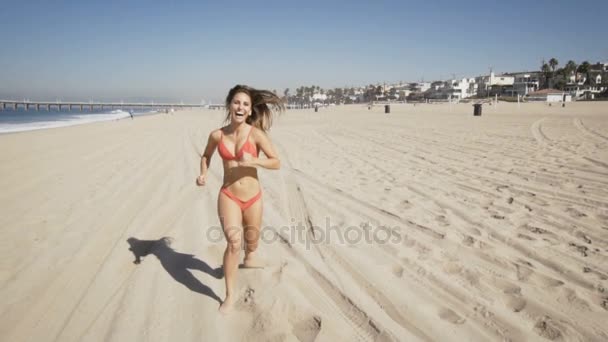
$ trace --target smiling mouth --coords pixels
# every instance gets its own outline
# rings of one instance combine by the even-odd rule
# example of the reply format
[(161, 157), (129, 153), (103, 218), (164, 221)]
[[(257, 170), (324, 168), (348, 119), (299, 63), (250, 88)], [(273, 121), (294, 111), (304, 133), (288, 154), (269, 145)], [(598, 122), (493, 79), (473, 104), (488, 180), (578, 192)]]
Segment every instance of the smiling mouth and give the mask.
[(241, 117), (245, 115), (243, 112), (236, 112), (235, 115), (239, 117)]

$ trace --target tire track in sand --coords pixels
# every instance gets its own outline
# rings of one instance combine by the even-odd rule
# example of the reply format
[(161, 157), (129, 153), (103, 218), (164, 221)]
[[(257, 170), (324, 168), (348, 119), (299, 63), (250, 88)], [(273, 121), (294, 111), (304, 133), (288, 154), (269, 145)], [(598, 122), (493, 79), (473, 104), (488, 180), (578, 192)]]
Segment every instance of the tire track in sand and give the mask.
[(541, 146), (551, 148), (560, 151), (569, 153), (575, 156), (585, 160), (597, 166), (608, 169), (608, 164), (603, 162), (586, 156), (582, 156), (577, 152), (567, 148), (558, 146), (550, 139), (547, 136), (542, 129), (542, 123), (547, 119), (546, 117), (538, 120), (533, 123), (530, 128), (532, 134), (535, 139)]
[(599, 138), (601, 140), (608, 142), (608, 137), (607, 137), (592, 130), (585, 126), (580, 118), (574, 118), (573, 121), (574, 126), (580, 131), (584, 134), (595, 138)]

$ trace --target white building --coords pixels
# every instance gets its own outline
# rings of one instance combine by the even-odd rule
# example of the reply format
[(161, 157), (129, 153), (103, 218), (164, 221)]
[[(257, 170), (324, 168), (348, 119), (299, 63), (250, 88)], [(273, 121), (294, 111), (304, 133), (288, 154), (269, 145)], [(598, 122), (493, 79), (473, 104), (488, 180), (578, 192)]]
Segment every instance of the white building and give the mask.
[(523, 96), (527, 95), (530, 93), (535, 92), (539, 89), (542, 82), (543, 75), (539, 72), (519, 72), (515, 73), (509, 73), (505, 75), (514, 77), (513, 88), (513, 92), (518, 95)]
[(508, 91), (513, 91), (513, 86), (515, 78), (512, 76), (504, 75), (500, 75), (496, 76), (492, 71), (489, 76), (480, 76), (475, 78), (475, 82), (478, 84), (477, 91), (478, 96), (484, 96), (491, 95), (494, 93), (503, 92), (503, 90)]
[[(451, 84), (452, 94), (452, 98), (461, 99), (467, 98), (472, 96), (476, 94), (476, 89), (477, 91), (476, 85), (477, 85), (474, 78), (466, 79), (468, 78), (464, 78), (460, 80), (452, 80), (448, 82)], [(475, 90), (475, 92), (471, 92), (471, 90)]]
[(316, 102), (317, 101), (325, 101), (327, 99), (327, 95), (325, 94), (316, 93), (312, 96), (312, 100)]
[(571, 102), (572, 98), (570, 94), (564, 91), (555, 89), (544, 89), (539, 91), (533, 92), (528, 94), (527, 99), (529, 101), (557, 102)]

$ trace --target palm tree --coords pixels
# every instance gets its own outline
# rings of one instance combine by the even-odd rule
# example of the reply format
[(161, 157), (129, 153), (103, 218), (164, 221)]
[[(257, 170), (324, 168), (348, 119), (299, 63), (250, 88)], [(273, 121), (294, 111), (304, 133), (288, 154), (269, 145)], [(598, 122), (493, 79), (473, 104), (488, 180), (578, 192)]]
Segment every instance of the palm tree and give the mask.
[(337, 101), (337, 104), (341, 104), (343, 101), (344, 94), (343, 93), (343, 89), (341, 88), (335, 88), (335, 93)]
[(564, 69), (566, 70), (567, 74), (571, 74), (571, 73), (576, 71), (577, 67), (576, 63), (574, 62), (575, 61), (569, 60), (566, 65)]
[(581, 63), (578, 68), (578, 72), (585, 74), (587, 74), (589, 70), (590, 66), (590, 63), (587, 61), (585, 61)]
[(326, 92), (327, 96), (327, 101), (331, 103), (331, 101), (334, 101), (334, 90), (330, 89), (329, 88)]
[(544, 75), (545, 80), (544, 85), (545, 88), (549, 87), (549, 82), (551, 70), (549, 65), (548, 64), (543, 62), (543, 64), (541, 68), (541, 71)]
[(284, 91), (284, 98), (283, 98), (285, 102), (285, 103), (289, 103), (289, 93), (290, 89), (288, 88), (287, 87)]
[(550, 65), (553, 72), (555, 71), (555, 69), (557, 66), (559, 64), (557, 59), (555, 58), (551, 58), (549, 61), (549, 65)]
[(304, 88), (302, 87), (298, 87), (296, 90), (296, 94), (297, 102), (299, 103), (300, 107), (303, 103)]
[(375, 94), (379, 96), (383, 94), (383, 90), (382, 86), (378, 85), (375, 90)]
[(576, 81), (576, 71), (577, 67), (576, 63), (572, 60), (569, 60), (563, 69), (563, 77), (566, 84), (570, 82), (572, 76), (574, 75), (574, 80), (572, 81)]

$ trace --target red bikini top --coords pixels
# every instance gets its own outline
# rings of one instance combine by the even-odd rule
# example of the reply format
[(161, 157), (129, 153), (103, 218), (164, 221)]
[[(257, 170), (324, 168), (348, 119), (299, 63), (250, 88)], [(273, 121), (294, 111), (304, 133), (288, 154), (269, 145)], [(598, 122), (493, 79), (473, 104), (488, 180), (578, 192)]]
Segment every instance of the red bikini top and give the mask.
[(238, 151), (236, 155), (232, 155), (232, 154), (226, 147), (223, 142), (223, 131), (220, 129), (222, 135), (220, 141), (218, 145), (218, 152), (220, 156), (223, 160), (240, 160), (245, 152), (250, 153), (253, 157), (257, 157), (257, 150), (254, 144), (250, 143), (249, 137), (253, 128), (252, 126), (247, 137), (244, 144)]

